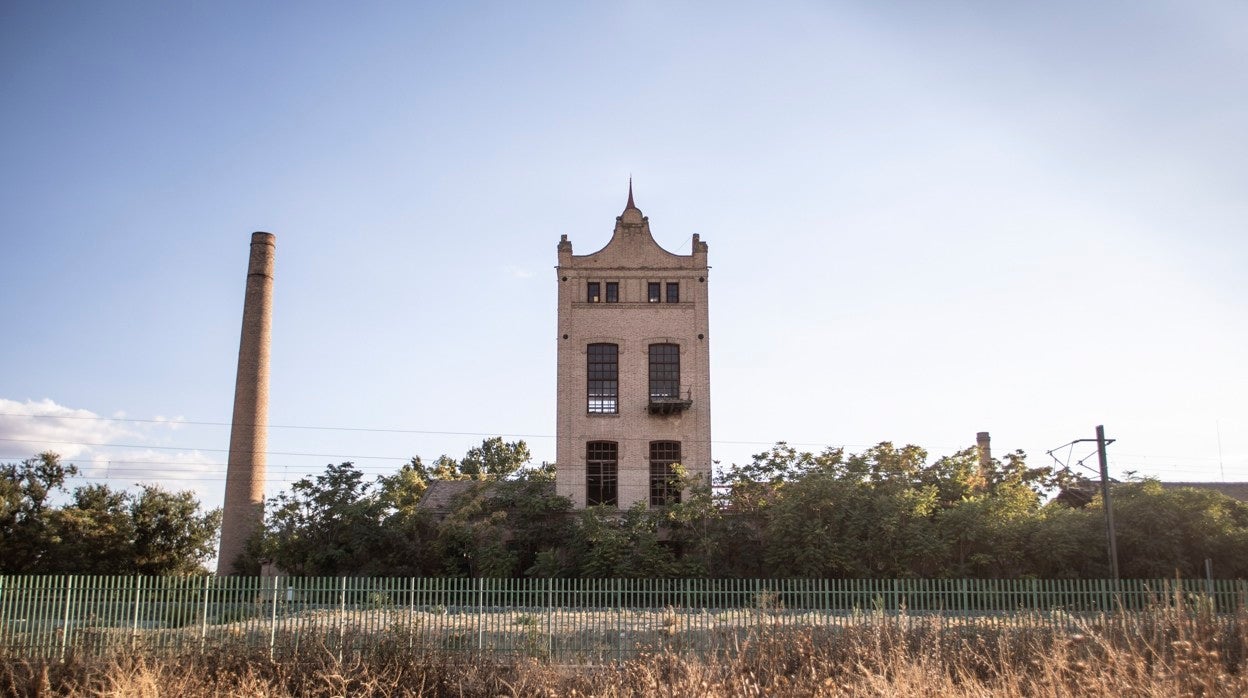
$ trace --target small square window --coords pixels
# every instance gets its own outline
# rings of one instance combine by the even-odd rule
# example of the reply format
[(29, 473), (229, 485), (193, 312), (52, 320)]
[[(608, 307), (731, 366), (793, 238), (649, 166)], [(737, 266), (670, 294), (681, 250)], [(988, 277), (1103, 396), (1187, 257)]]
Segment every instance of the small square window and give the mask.
[(679, 303), (679, 283), (675, 282), (668, 282), (666, 285), (666, 302), (671, 303)]
[(648, 282), (648, 302), (653, 303), (657, 303), (661, 301), (660, 290), (661, 284), (658, 282)]
[(606, 282), (605, 297), (605, 301), (608, 303), (615, 303), (619, 302), (619, 282)]
[(587, 302), (594, 303), (601, 302), (600, 287), (600, 282), (588, 282)]

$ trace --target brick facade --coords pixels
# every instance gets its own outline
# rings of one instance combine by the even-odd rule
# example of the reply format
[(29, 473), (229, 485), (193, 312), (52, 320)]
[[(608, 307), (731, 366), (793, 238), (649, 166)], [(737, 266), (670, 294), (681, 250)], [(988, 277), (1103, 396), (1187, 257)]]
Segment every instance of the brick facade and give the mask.
[[(613, 237), (603, 249), (589, 255), (575, 255), (565, 234), (558, 245), (557, 490), (580, 508), (587, 505), (587, 496), (610, 499), (610, 456), (614, 454), (616, 475), (614, 504), (623, 510), (640, 501), (658, 505), (664, 500), (660, 468), (652, 482), (651, 454), (659, 468), (676, 448), (687, 474), (709, 478), (711, 473), (707, 245), (694, 235), (691, 255), (675, 255), (661, 248), (651, 236), (648, 220), (634, 204), (630, 183), (628, 204), (616, 221)], [(590, 345), (594, 345), (594, 381), (590, 377)], [(593, 464), (587, 470), (587, 455), (593, 442)], [(612, 356), (616, 363), (614, 391), (612, 385)]]

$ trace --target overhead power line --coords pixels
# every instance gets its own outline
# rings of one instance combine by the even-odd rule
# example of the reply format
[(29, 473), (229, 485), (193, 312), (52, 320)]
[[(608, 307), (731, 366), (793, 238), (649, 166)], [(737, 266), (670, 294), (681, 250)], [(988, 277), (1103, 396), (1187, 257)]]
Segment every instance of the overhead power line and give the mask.
[[(302, 425), (269, 424), (264, 426), (270, 429), (314, 430), (383, 433), (470, 436), (504, 436), (524, 438), (554, 438), (550, 435), (506, 433), (468, 432), (369, 427), (353, 427)], [(233, 423), (227, 422), (174, 419), (152, 419), (104, 417), (96, 415), (64, 415), (12, 413), (0, 413), (1, 417), (18, 417), (42, 419), (60, 419), (172, 425), (231, 427)], [(239, 424), (255, 427), (257, 424)]]
[[(268, 424), (263, 426), (269, 429), (278, 429), (378, 433), (407, 434), (438, 436), (500, 437), (530, 439), (554, 439), (557, 435), (510, 432), (486, 432), (407, 429), (379, 427), (354, 427), (311, 425)], [(0, 417), (13, 417), (39, 419), (69, 419), (76, 420), (176, 425), (230, 427), (231, 423), (214, 421), (128, 418), (76, 415), (61, 415), (14, 413), (0, 413)], [(790, 446), (816, 447), (870, 448), (879, 443), (852, 444), (829, 441), (803, 441), (783, 440)], [(751, 445), (772, 446), (778, 441), (712, 439), (711, 444), (730, 445)], [(943, 450), (968, 448), (966, 444), (952, 446), (931, 446)], [(616, 440), (648, 441), (648, 438), (626, 438)], [(310, 454), (338, 457), (331, 454)], [(254, 423), (245, 426), (259, 426)]]

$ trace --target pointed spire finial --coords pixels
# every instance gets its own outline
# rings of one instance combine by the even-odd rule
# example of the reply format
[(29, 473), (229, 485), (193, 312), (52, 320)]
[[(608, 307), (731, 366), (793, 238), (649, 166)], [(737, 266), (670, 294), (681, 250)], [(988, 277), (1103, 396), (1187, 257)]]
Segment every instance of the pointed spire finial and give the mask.
[(636, 207), (634, 203), (632, 184), (632, 179), (630, 174), (629, 180), (628, 201), (627, 199), (626, 209), (635, 209)]

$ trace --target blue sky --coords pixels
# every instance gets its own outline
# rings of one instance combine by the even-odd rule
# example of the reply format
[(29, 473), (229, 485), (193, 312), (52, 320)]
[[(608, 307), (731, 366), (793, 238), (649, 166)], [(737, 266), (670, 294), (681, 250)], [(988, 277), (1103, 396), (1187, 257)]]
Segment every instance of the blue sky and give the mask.
[(261, 229), (278, 235), (269, 448), (272, 491), (331, 462), (353, 460), (372, 473), (389, 472), (413, 455), (459, 454), (488, 434), (526, 437), (538, 461), (554, 459), (556, 241), (566, 233), (581, 254), (606, 244), (630, 177), (659, 244), (686, 253), (693, 232), (709, 243), (714, 457), (737, 463), (777, 440), (860, 449), (882, 440), (923, 445), (938, 456), (973, 444), (976, 431), (991, 431), (997, 453), (1022, 448), (1039, 465), (1048, 450), (1107, 426), (1113, 469), (1177, 480), (1248, 480), (1248, 202), (1248, 6), (1238, 2), (1092, 2), (920, 2), (670, 3), (4, 3), (0, 9), (0, 254), (7, 277), (0, 303), (0, 459), (15, 460), (52, 447), (115, 486), (155, 480), (196, 489), (211, 506), (221, 497), (234, 377), (249, 234)]

